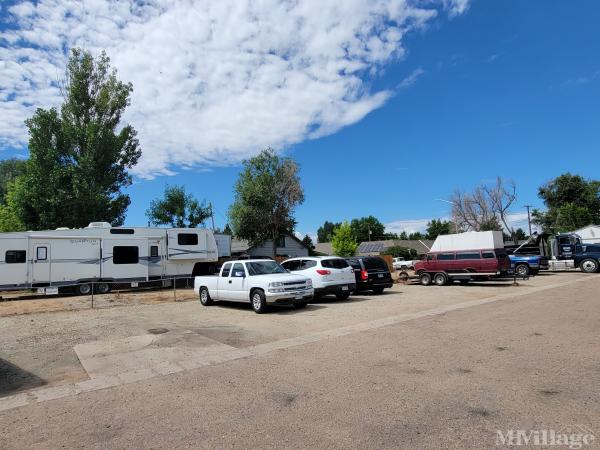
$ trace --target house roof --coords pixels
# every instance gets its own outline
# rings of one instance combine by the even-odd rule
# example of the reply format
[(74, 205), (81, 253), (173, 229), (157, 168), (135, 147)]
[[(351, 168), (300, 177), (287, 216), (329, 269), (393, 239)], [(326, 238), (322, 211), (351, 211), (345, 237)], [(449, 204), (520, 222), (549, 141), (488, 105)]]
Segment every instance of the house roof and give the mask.
[(316, 252), (328, 255), (333, 255), (333, 251), (331, 243), (317, 243), (315, 246), (315, 250)]
[[(419, 254), (423, 254), (427, 253), (433, 244), (433, 240), (385, 240), (381, 241), (369, 241), (360, 243), (357, 249), (357, 254), (361, 255), (372, 254), (378, 254), (393, 246), (398, 246), (415, 250)], [(315, 247), (316, 252), (332, 255), (333, 251), (331, 243), (318, 243)]]
[[(246, 252), (253, 247), (247, 240), (233, 238), (231, 245), (231, 253), (241, 253)], [(304, 247), (306, 248), (303, 242), (294, 235), (286, 232), (285, 236), (294, 239)]]

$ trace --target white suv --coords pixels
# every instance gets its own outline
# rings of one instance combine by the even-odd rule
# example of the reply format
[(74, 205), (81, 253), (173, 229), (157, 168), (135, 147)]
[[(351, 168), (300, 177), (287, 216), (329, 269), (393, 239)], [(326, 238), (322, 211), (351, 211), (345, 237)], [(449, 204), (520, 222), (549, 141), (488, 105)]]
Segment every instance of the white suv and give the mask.
[(354, 271), (345, 259), (338, 257), (300, 257), (288, 259), (280, 264), (287, 270), (295, 274), (307, 276), (312, 279), (315, 298), (328, 294), (334, 294), (338, 299), (343, 300), (347, 299), (356, 287), (356, 281)]

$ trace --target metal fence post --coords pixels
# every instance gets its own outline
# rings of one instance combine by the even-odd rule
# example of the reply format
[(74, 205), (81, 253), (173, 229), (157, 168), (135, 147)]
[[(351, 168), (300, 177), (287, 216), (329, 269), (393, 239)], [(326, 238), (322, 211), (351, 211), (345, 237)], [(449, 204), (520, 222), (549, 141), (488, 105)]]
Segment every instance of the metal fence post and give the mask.
[(176, 278), (173, 278), (173, 287), (174, 299), (175, 303), (177, 301), (176, 292)]
[(94, 306), (94, 291), (95, 291), (94, 287), (94, 283), (92, 280), (91, 287), (91, 307), (93, 310)]

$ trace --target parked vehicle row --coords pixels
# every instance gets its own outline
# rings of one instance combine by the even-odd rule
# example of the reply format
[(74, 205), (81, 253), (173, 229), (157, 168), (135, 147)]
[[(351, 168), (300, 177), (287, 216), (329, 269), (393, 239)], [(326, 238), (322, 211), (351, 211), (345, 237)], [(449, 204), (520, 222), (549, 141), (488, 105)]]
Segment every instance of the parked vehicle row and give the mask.
[(338, 300), (347, 300), (351, 293), (357, 291), (371, 291), (377, 294), (382, 293), (384, 289), (392, 286), (391, 274), (384, 260), (378, 257), (358, 257), (345, 259), (338, 257), (303, 257), (289, 259), (279, 264), (272, 260), (245, 260), (231, 261), (224, 264), (217, 275), (196, 276), (194, 280), (194, 290), (199, 297), (202, 304), (207, 306), (216, 301), (249, 302), (256, 313), (263, 313), (269, 304), (284, 305), (292, 305), (297, 308), (305, 307), (308, 302), (327, 294), (334, 294)]

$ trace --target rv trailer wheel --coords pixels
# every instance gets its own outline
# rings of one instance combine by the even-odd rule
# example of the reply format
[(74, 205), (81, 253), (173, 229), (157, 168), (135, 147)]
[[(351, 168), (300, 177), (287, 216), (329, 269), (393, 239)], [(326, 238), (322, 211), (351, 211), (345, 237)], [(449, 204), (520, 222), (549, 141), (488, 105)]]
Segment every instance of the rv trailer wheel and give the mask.
[(107, 283), (100, 283), (96, 285), (96, 292), (99, 294), (105, 294), (109, 293), (111, 289), (109, 284)]
[(580, 268), (582, 272), (589, 273), (594, 273), (598, 271), (599, 267), (599, 262), (591, 258), (587, 258), (589, 259), (584, 259), (580, 264)]
[(92, 289), (90, 284), (79, 284), (77, 287), (77, 293), (81, 295), (86, 295), (90, 294)]

